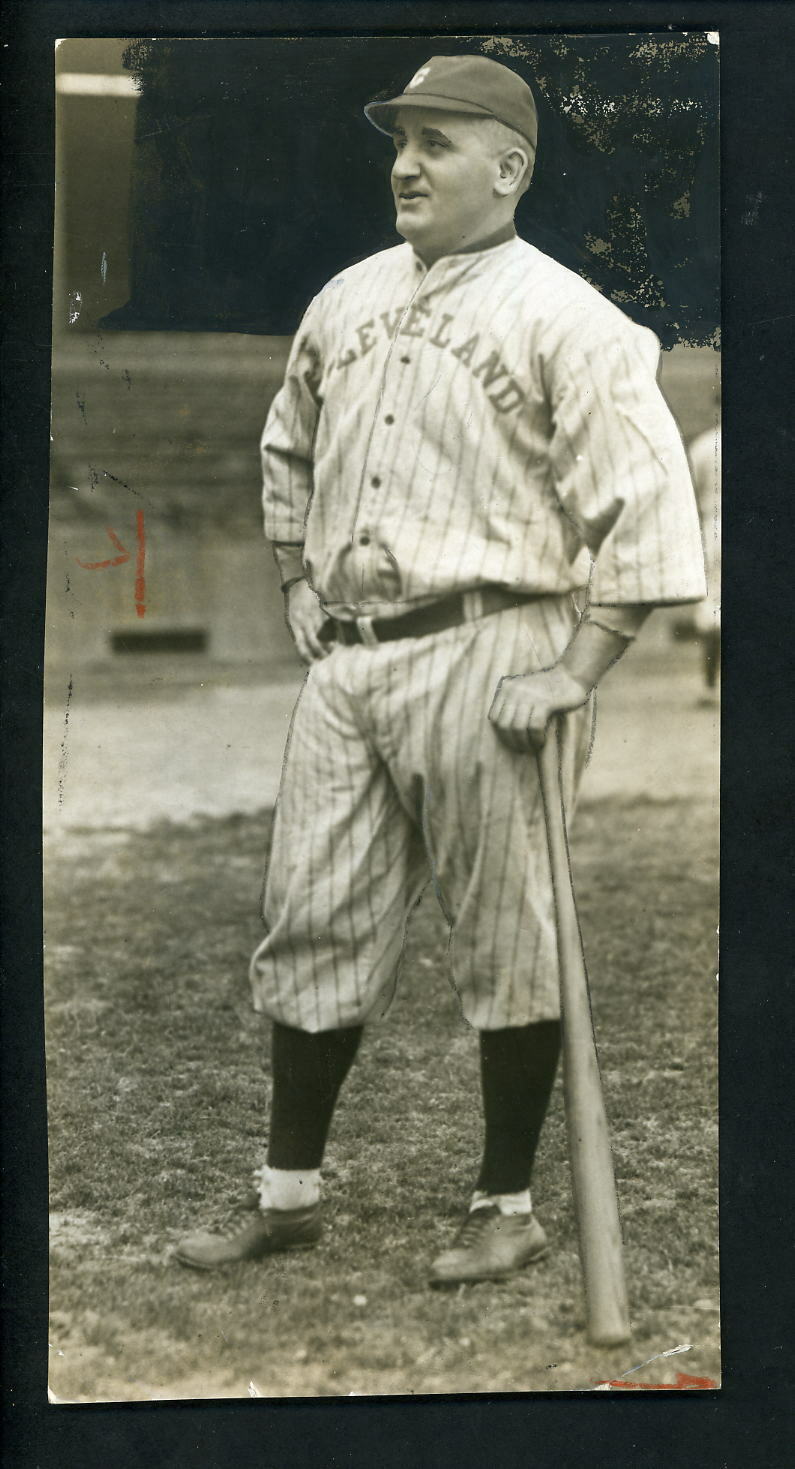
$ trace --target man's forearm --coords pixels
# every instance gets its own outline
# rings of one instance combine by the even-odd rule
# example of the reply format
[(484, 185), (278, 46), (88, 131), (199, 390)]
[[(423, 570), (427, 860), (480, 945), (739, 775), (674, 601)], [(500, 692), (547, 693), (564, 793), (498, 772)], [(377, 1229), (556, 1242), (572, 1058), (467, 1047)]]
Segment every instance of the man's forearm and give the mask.
[(303, 543), (273, 541), (272, 548), (279, 573), (282, 590), (288, 589), (289, 585), (304, 578), (305, 574), (303, 563)]
[(580, 684), (586, 694), (591, 692), (611, 666), (618, 661), (643, 624), (652, 609), (648, 605), (635, 604), (624, 606), (600, 606), (589, 608), (574, 637), (559, 661), (559, 666)]

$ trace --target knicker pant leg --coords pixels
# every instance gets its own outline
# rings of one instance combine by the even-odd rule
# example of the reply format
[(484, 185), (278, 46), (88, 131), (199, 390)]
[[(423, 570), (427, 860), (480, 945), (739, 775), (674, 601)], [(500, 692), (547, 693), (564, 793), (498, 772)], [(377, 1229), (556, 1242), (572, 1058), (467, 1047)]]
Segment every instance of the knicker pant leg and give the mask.
[(269, 933), (252, 956), (251, 975), (254, 1008), (289, 1027), (314, 1032), (357, 1026), (387, 1007), (398, 966), (407, 911), (425, 860), (421, 841), (397, 798), (392, 782), (366, 729), (367, 709), (373, 696), (366, 648), (339, 648), (310, 669), (293, 717), (276, 811), (264, 900), (264, 918)]
[[(575, 624), (569, 599), (547, 598), (482, 620), (474, 637), (461, 641), (460, 656), (450, 671), (446, 695), (437, 708), (428, 748), (429, 765), (426, 828), (435, 881), (452, 928), (451, 957), (454, 982), (465, 1018), (478, 1030), (497, 1030), (559, 1018), (560, 1009), (554, 901), (536, 756), (508, 750), (486, 717), (500, 677), (550, 667), (564, 650)], [(563, 755), (564, 800), (570, 814), (590, 738), (591, 710), (589, 705), (567, 716)]]

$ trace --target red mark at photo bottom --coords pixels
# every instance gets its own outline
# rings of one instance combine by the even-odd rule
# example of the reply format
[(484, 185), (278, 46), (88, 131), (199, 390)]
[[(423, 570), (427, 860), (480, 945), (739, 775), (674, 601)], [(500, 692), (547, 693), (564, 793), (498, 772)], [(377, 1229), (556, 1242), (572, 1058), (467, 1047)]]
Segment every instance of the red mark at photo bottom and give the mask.
[(595, 1385), (599, 1388), (648, 1391), (655, 1390), (716, 1390), (718, 1385), (715, 1380), (705, 1377), (699, 1377), (677, 1372), (676, 1381), (672, 1383), (652, 1383), (629, 1381), (620, 1379), (601, 1381)]

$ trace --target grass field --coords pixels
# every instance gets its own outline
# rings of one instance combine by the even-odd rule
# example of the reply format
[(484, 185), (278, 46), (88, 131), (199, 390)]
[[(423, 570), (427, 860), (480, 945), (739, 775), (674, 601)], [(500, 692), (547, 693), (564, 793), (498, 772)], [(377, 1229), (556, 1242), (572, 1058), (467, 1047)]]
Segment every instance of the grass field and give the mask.
[[(672, 1384), (678, 1371), (719, 1380), (716, 1168), (716, 834), (712, 805), (696, 797), (690, 801), (597, 801), (578, 811), (573, 852), (616, 1161), (634, 1328), (631, 1345), (609, 1352), (587, 1346), (559, 1085), (545, 1133), (534, 1185), (535, 1204), (554, 1246), (546, 1260), (510, 1282), (436, 1293), (425, 1285), (425, 1265), (450, 1237), (474, 1178), (480, 1141), (476, 1046), (445, 977), (446, 933), (428, 894), (412, 920), (399, 993), (387, 1022), (368, 1034), (338, 1111), (326, 1168), (327, 1232), (318, 1250), (205, 1277), (182, 1270), (169, 1259), (169, 1247), (184, 1229), (222, 1220), (264, 1152), (267, 1105), (267, 1026), (249, 1011), (246, 962), (260, 931), (256, 916), (268, 821), (266, 816), (156, 826), (145, 832), (65, 833), (48, 846), (47, 1024), (52, 1196), (51, 1389), (68, 1401), (187, 1397), (480, 1393), (592, 1389), (605, 1378)], [(658, 1355), (681, 1345), (691, 1349), (670, 1359)]]

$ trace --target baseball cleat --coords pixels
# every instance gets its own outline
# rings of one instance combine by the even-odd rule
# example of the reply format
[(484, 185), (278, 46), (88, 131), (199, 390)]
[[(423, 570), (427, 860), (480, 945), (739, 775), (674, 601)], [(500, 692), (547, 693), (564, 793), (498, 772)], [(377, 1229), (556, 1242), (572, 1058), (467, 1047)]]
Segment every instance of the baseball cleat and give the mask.
[(498, 1280), (508, 1276), (542, 1257), (549, 1250), (545, 1232), (533, 1214), (503, 1215), (496, 1204), (475, 1209), (468, 1214), (451, 1248), (438, 1256), (430, 1268), (429, 1283), (433, 1286), (454, 1285), (459, 1283)]
[(244, 1261), (256, 1260), (273, 1253), (310, 1248), (316, 1244), (321, 1232), (320, 1204), (298, 1209), (257, 1211), (251, 1219), (219, 1232), (198, 1232), (184, 1237), (175, 1247), (175, 1259), (184, 1266), (207, 1271)]

